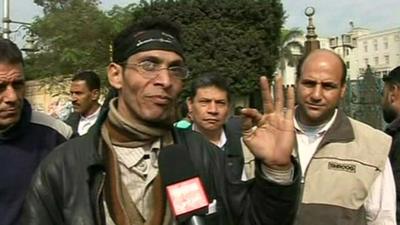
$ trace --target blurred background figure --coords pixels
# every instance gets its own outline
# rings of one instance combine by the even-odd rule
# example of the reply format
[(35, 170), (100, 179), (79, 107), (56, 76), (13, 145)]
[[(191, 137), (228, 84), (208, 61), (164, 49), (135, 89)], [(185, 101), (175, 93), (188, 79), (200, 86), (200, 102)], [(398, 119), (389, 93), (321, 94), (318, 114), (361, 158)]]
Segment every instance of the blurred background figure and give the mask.
[(75, 133), (79, 134), (80, 136), (86, 134), (91, 126), (95, 123), (100, 113), (101, 106), (98, 101), (100, 97), (100, 78), (95, 72), (91, 71), (83, 71), (74, 75), (72, 79), (70, 90), (71, 97), (71, 101), (74, 111), (68, 118), (65, 122), (71, 126)]
[(385, 121), (388, 125), (385, 130), (386, 133), (393, 137), (391, 149), (389, 155), (391, 163), (396, 186), (397, 202), (397, 209), (396, 216), (397, 224), (400, 224), (400, 209), (399, 211), (400, 203), (400, 142), (400, 66), (392, 70), (387, 76), (383, 77), (384, 85), (384, 90), (382, 104), (383, 116)]
[(241, 124), (240, 117), (236, 117), (227, 124), (231, 102), (231, 96), (228, 82), (222, 75), (211, 71), (200, 76), (192, 82), (188, 104), (189, 113), (192, 118), (192, 126), (187, 128), (203, 134), (209, 141), (217, 146), (224, 152), (229, 162), (230, 160), (232, 167), (227, 171), (235, 177), (242, 180), (246, 180), (254, 177), (254, 156), (249, 151), (247, 147), (242, 141)]
[(180, 120), (175, 123), (174, 126), (178, 128), (185, 129), (191, 126), (192, 122), (192, 119), (190, 114), (188, 110), (188, 107), (186, 101), (179, 103), (179, 109), (180, 109), (178, 117)]

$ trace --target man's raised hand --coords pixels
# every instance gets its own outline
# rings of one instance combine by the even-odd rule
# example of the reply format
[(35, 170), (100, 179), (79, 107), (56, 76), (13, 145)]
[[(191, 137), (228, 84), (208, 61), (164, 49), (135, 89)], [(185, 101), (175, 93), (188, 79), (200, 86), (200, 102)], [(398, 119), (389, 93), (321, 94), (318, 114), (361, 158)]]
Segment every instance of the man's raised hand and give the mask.
[[(249, 148), (251, 152), (267, 166), (274, 169), (278, 169), (287, 170), (291, 165), (290, 157), (295, 143), (295, 136), (293, 119), (294, 105), (294, 92), (293, 87), (288, 87), (287, 92), (286, 99), (285, 98), (283, 84), (281, 76), (276, 79), (275, 88), (275, 93), (274, 98), (272, 97), (267, 77), (263, 76), (260, 79), (260, 84), (262, 96), (264, 112), (263, 114), (254, 109), (247, 108), (242, 110), (243, 120), (242, 128), (244, 142)], [(285, 105), (285, 99), (286, 101), (286, 108)]]

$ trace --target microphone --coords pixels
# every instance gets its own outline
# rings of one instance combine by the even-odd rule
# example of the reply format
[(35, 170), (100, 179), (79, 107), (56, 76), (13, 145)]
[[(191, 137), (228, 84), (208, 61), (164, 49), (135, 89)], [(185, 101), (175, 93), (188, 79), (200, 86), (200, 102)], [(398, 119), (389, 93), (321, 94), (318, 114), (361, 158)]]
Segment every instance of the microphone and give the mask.
[(158, 160), (160, 175), (167, 194), (168, 201), (170, 205), (173, 215), (178, 222), (183, 222), (188, 225), (205, 225), (204, 218), (200, 215), (206, 214), (208, 210), (209, 200), (203, 184), (193, 165), (189, 152), (184, 145), (175, 144), (177, 145), (170, 145), (160, 150)]

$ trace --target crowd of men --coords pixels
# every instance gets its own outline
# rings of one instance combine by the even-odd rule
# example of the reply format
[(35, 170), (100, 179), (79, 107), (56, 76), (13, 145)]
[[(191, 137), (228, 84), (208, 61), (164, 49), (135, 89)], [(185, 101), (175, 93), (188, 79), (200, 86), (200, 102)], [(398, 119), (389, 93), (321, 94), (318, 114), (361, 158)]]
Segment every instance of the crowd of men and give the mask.
[[(98, 102), (100, 94), (100, 78), (92, 71), (81, 71), (74, 75), (70, 90), (74, 112), (65, 123), (44, 114), (33, 111), (25, 97), (24, 62), (21, 52), (13, 42), (0, 38), (0, 166), (0, 225), (44, 225), (48, 224), (83, 225), (162, 225), (185, 224), (226, 225), (369, 225), (396, 224), (396, 209), (399, 205), (397, 194), (400, 188), (399, 164), (400, 66), (384, 78), (383, 114), (388, 126), (385, 133), (347, 116), (338, 106), (346, 91), (346, 66), (340, 56), (329, 50), (314, 50), (298, 62), (296, 88), (283, 86), (281, 77), (276, 77), (273, 95), (267, 77), (259, 77), (264, 111), (251, 108), (240, 109), (237, 115), (231, 115), (232, 99), (228, 81), (218, 71), (201, 74), (190, 83), (185, 125), (177, 125), (176, 104), (188, 74), (179, 26), (162, 18), (145, 18), (133, 23), (117, 35), (113, 42), (112, 62), (107, 67), (107, 80), (117, 94), (101, 106)], [(159, 165), (163, 159), (158, 155), (172, 146), (183, 155), (174, 159), (177, 165), (188, 159), (201, 183), (208, 203), (205, 207), (187, 212), (184, 216), (178, 215), (167, 185), (162, 181), (173, 171)]]

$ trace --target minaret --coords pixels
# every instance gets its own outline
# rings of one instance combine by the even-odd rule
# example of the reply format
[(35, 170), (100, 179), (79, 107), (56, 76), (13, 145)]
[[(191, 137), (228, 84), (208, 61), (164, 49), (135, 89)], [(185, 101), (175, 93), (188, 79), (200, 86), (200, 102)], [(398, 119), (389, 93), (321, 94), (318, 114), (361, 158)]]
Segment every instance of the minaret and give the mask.
[(308, 22), (306, 38), (305, 45), (305, 50), (304, 54), (306, 55), (315, 49), (319, 49), (320, 47), (320, 43), (317, 39), (318, 35), (315, 32), (315, 27), (313, 23), (313, 16), (315, 13), (315, 9), (312, 7), (307, 7), (305, 10), (305, 14), (308, 18)]

